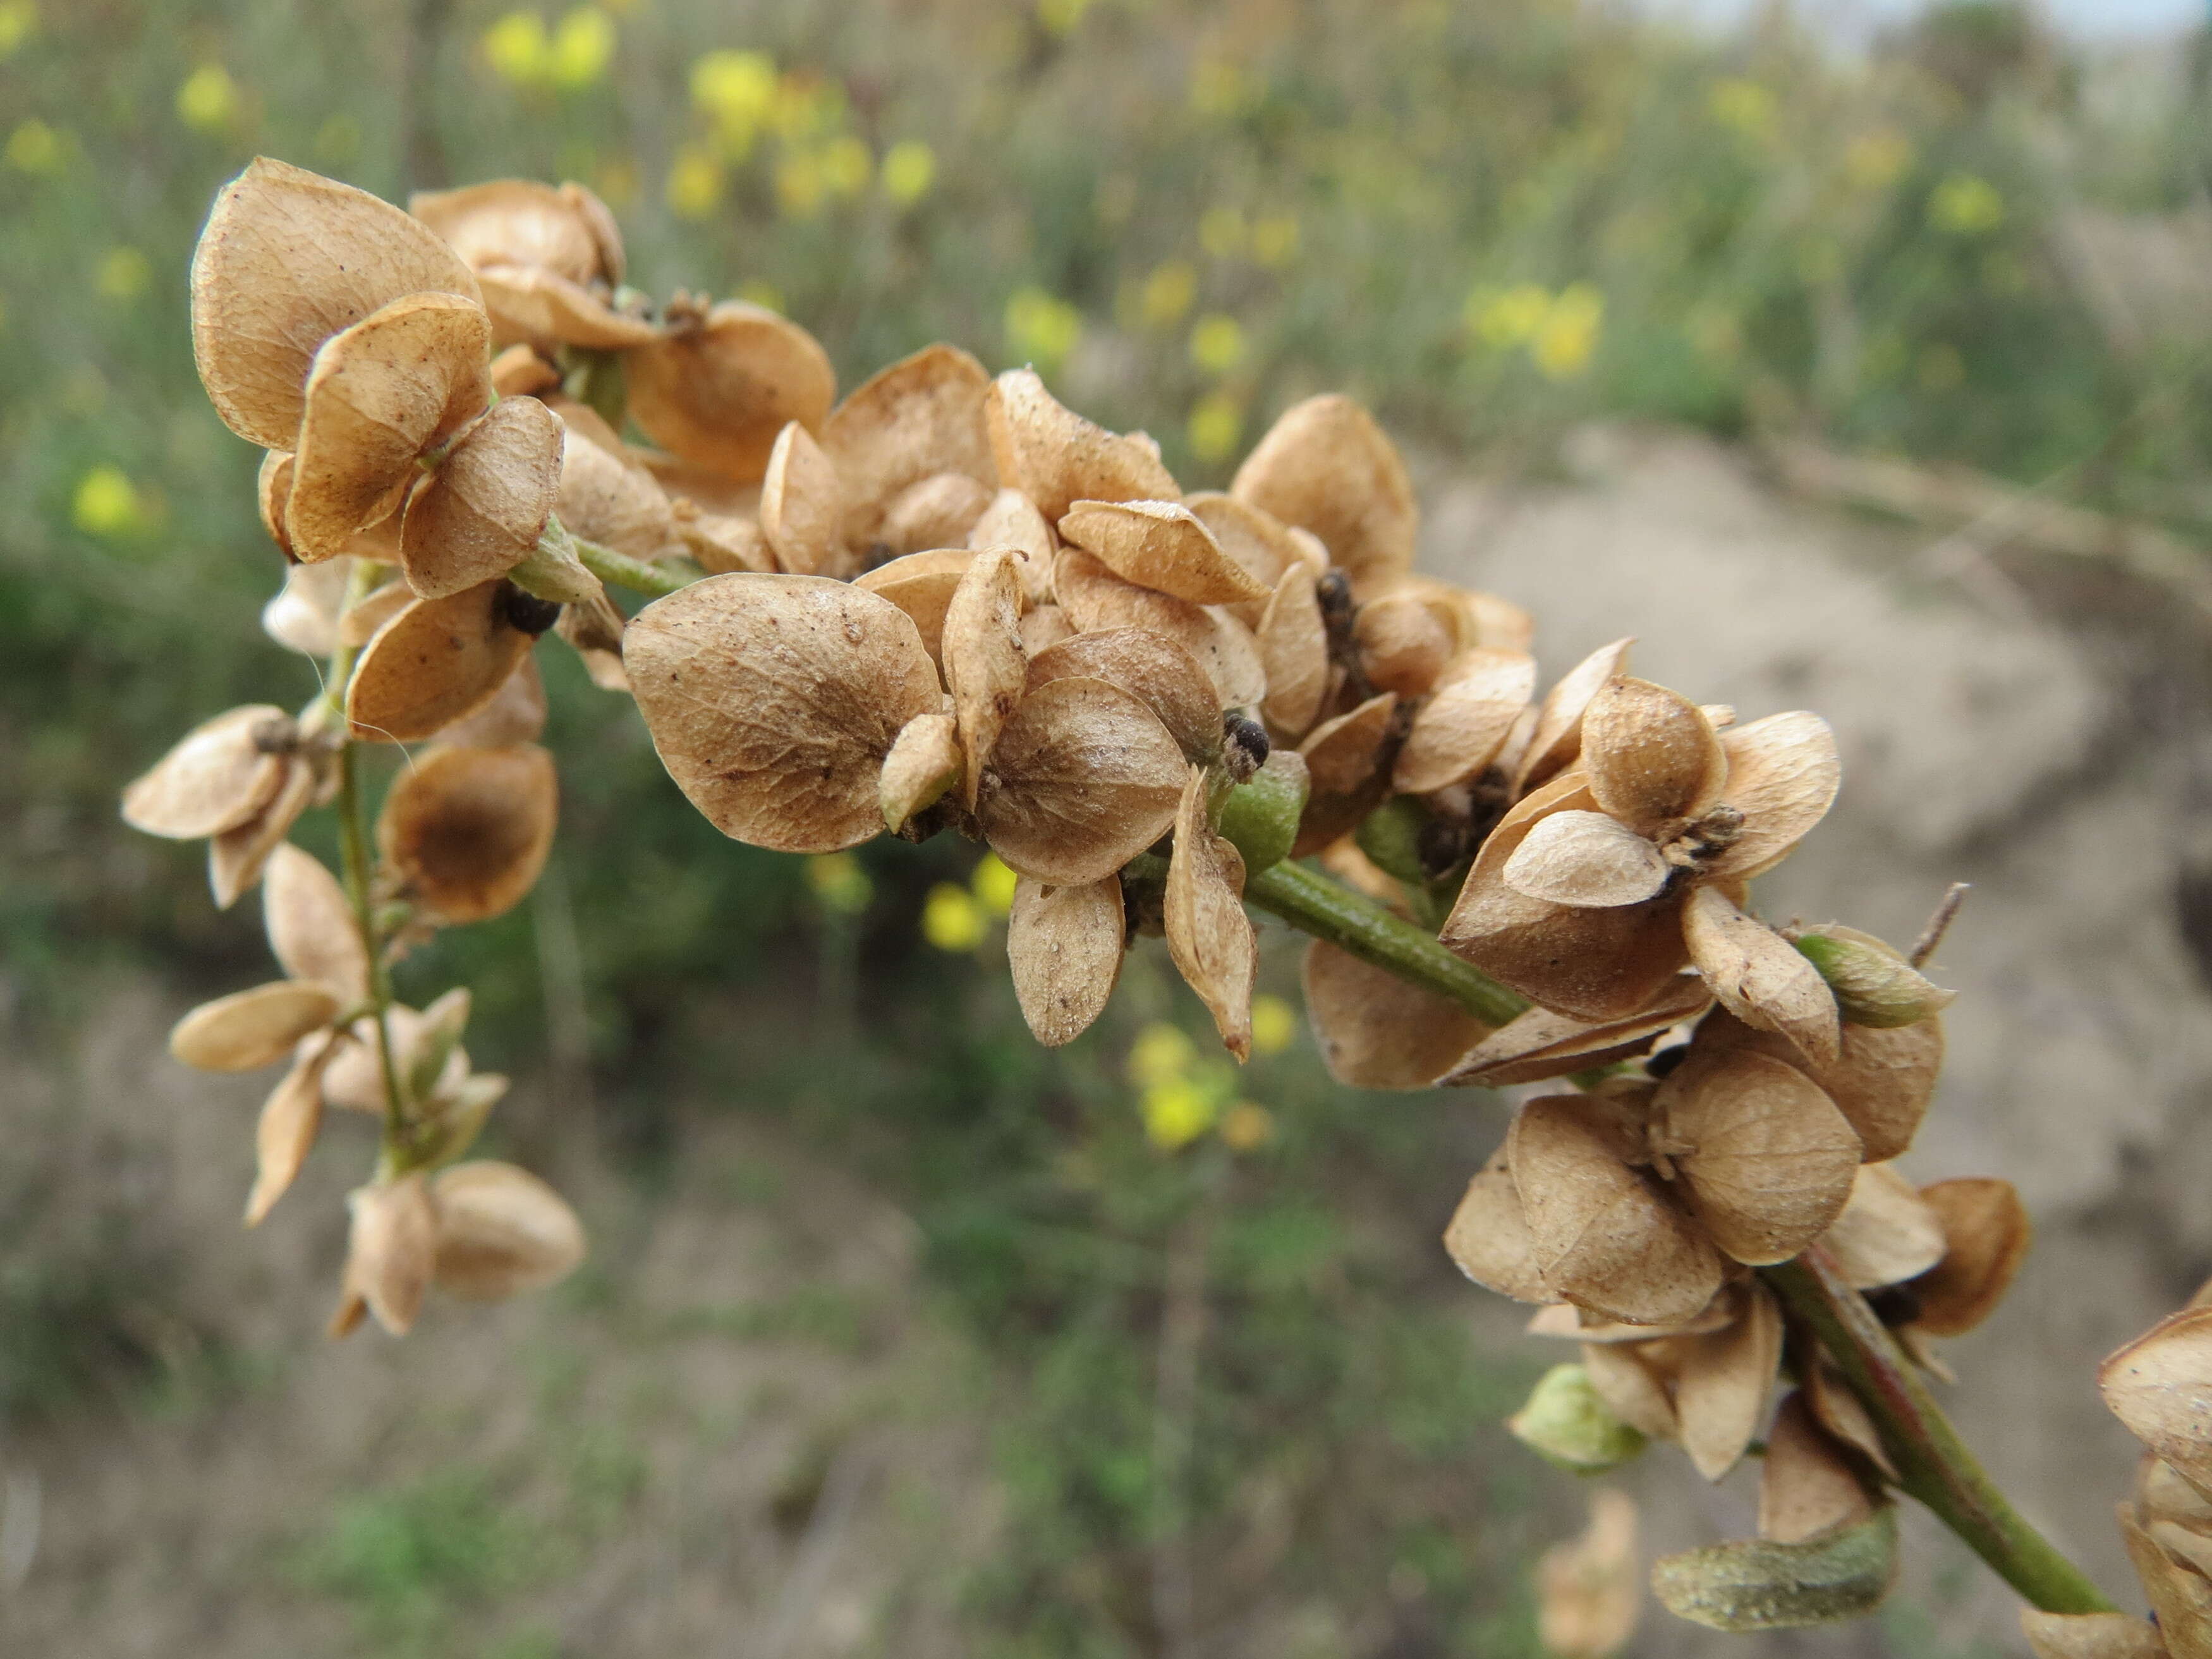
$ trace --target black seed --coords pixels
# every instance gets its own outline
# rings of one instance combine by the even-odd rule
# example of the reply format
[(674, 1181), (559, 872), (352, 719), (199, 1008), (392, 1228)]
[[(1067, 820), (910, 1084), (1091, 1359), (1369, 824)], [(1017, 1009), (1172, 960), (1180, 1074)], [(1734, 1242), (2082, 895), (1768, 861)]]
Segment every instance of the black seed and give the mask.
[(558, 603), (530, 594), (511, 583), (503, 583), (497, 598), (497, 616), (507, 624), (534, 637), (543, 634), (556, 623), (562, 608)]

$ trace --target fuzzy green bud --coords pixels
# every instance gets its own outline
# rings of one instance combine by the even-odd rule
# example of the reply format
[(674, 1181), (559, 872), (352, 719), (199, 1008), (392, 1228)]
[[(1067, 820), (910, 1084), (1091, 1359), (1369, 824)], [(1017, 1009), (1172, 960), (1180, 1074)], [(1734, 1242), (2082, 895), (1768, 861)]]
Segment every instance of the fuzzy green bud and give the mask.
[(1310, 789), (1305, 763), (1295, 750), (1277, 747), (1248, 780), (1228, 791), (1218, 809), (1218, 833), (1233, 843), (1243, 859), (1248, 876), (1264, 871), (1290, 854)]
[(1576, 1473), (1595, 1474), (1617, 1468), (1635, 1458), (1644, 1449), (1645, 1435), (1618, 1418), (1595, 1390), (1583, 1365), (1570, 1363), (1554, 1366), (1539, 1382), (1522, 1409), (1505, 1425), (1513, 1434), (1549, 1461)]
[(1796, 1544), (1755, 1539), (1729, 1542), (1661, 1558), (1655, 1565), (1650, 1581), (1660, 1601), (1675, 1615), (1711, 1628), (1734, 1632), (1812, 1626), (1862, 1617), (1875, 1609), (1887, 1592), (1897, 1565), (1897, 1531), (1893, 1506), (1885, 1504), (1866, 1521), (1836, 1528)]
[(1376, 866), (1399, 880), (1418, 887), (1428, 879), (1420, 854), (1422, 837), (1429, 821), (1428, 811), (1416, 797), (1400, 795), (1393, 797), (1364, 819), (1355, 832), (1355, 843)]
[(1857, 930), (1832, 923), (1799, 932), (1791, 942), (1810, 961), (1832, 991), (1844, 1020), (1859, 1026), (1886, 1029), (1911, 1025), (1930, 1017), (1954, 1000), (1957, 993), (1935, 985), (1886, 942)]

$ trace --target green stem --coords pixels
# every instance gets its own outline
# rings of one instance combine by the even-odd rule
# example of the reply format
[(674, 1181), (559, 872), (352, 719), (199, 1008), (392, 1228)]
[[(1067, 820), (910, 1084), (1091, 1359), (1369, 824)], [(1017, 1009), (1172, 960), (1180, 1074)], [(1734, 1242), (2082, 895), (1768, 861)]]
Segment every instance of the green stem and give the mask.
[(566, 532), (569, 544), (584, 566), (603, 582), (660, 597), (674, 593), (699, 578), (689, 574), (669, 571), (650, 562), (635, 559), (595, 542)]

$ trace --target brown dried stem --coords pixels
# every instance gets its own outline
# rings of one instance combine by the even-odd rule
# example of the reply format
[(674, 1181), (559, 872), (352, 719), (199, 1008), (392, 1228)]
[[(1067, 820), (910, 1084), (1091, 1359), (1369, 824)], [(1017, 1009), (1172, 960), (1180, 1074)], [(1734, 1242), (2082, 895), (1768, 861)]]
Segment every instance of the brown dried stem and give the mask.
[(1972, 884), (1963, 882), (1954, 882), (1949, 884), (1908, 955), (1909, 963), (1917, 969), (1924, 966), (1938, 947), (1957, 915)]

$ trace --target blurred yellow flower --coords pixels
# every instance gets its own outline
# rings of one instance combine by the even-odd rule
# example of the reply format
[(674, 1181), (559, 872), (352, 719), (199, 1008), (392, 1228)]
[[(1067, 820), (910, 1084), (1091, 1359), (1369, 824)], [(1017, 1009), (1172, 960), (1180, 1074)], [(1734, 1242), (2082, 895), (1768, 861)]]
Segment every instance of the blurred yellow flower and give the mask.
[(825, 908), (837, 915), (856, 915), (866, 909), (872, 898), (872, 883), (859, 860), (848, 852), (811, 856), (805, 862), (805, 877), (811, 890)]
[(58, 173), (65, 163), (66, 146), (61, 134), (41, 120), (33, 117), (15, 125), (0, 155), (13, 169), (32, 175), (46, 175)]
[(564, 89), (575, 89), (592, 85), (602, 77), (611, 60), (617, 46), (617, 28), (611, 15), (599, 7), (587, 5), (573, 9), (564, 15), (551, 39), (546, 71), (552, 84)]
[(1604, 304), (1602, 294), (1592, 284), (1579, 282), (1563, 289), (1551, 303), (1529, 345), (1531, 356), (1540, 371), (1551, 380), (1564, 380), (1578, 377), (1588, 368), (1601, 337)]
[(1945, 177), (1930, 194), (1927, 211), (1928, 222), (1939, 231), (1961, 236), (1978, 236), (1993, 231), (2005, 221), (2007, 209), (2002, 197), (1990, 181), (1972, 173), (1954, 173)]
[(903, 207), (914, 204), (928, 193), (935, 182), (937, 163), (933, 150), (926, 142), (909, 138), (895, 143), (884, 155), (879, 173), (884, 193), (894, 203)]
[(1188, 93), (1190, 108), (1198, 114), (1220, 118), (1233, 118), (1258, 104), (1262, 91), (1261, 81), (1232, 59), (1208, 59), (1195, 64), (1191, 71)]
[(1218, 1108), (1211, 1092), (1192, 1081), (1177, 1079), (1146, 1087), (1139, 1101), (1146, 1136), (1158, 1149), (1172, 1153), (1202, 1135), (1214, 1122)]
[(987, 919), (981, 908), (965, 889), (942, 882), (933, 888), (926, 899), (921, 918), (921, 930), (926, 941), (940, 951), (957, 953), (972, 951), (983, 940), (987, 929)]
[(119, 302), (135, 300), (147, 289), (151, 279), (151, 265), (146, 255), (138, 248), (126, 245), (112, 247), (101, 258), (95, 274), (95, 288), (103, 298)]
[(16, 52), (36, 29), (39, 17), (33, 0), (0, 0), (0, 61), (3, 61)]
[(1844, 168), (1847, 179), (1854, 187), (1869, 191), (1887, 188), (1902, 174), (1913, 158), (1913, 146), (1905, 136), (1893, 130), (1884, 129), (1859, 136), (1845, 149)]
[(1218, 375), (1231, 371), (1243, 361), (1247, 349), (1244, 334), (1238, 322), (1224, 313), (1212, 313), (1201, 317), (1193, 328), (1188, 343), (1189, 356), (1194, 365), (1206, 373)]
[(1253, 259), (1265, 267), (1278, 268), (1289, 264), (1297, 256), (1301, 232), (1297, 218), (1290, 215), (1277, 215), (1255, 220), (1250, 229), (1250, 245)]
[(1049, 33), (1064, 36), (1073, 32), (1090, 8), (1093, 0), (1036, 0), (1036, 15), (1041, 24)]
[(222, 135), (235, 124), (240, 101), (236, 84), (220, 64), (206, 64), (193, 71), (179, 85), (174, 102), (180, 118), (193, 130), (209, 135)]
[(810, 71), (785, 73), (779, 80), (768, 108), (768, 125), (786, 140), (811, 137), (836, 125), (842, 115), (842, 101), (835, 88), (818, 76)]
[(121, 470), (109, 464), (94, 467), (81, 478), (73, 497), (71, 514), (75, 527), (86, 533), (106, 538), (131, 535), (144, 527), (146, 510), (136, 486)]
[(720, 204), (723, 185), (722, 167), (716, 156), (699, 145), (686, 144), (678, 149), (671, 167), (664, 192), (670, 209), (681, 218), (701, 221), (710, 216)]
[(1196, 1055), (1194, 1043), (1185, 1032), (1174, 1024), (1156, 1021), (1144, 1027), (1133, 1044), (1126, 1064), (1129, 1079), (1142, 1089), (1155, 1086), (1185, 1077)]
[(1198, 279), (1194, 267), (1187, 261), (1171, 260), (1157, 266), (1146, 277), (1142, 288), (1139, 307), (1143, 323), (1154, 327), (1169, 327), (1180, 320), (1188, 312), (1195, 297)]
[(1236, 398), (1227, 392), (1215, 392), (1199, 400), (1188, 417), (1186, 435), (1193, 451), (1202, 461), (1217, 462), (1226, 459), (1236, 452), (1241, 438), (1243, 422), (1243, 410)]
[(512, 83), (522, 86), (542, 85), (549, 76), (552, 46), (541, 15), (534, 11), (516, 10), (501, 15), (483, 32), (480, 43), (487, 62), (495, 74)]
[(341, 166), (354, 160), (360, 151), (362, 137), (360, 122), (350, 113), (341, 112), (330, 116), (319, 127), (313, 143), (313, 152), (318, 160), (334, 166)]
[(740, 149), (749, 147), (756, 131), (765, 122), (776, 98), (777, 74), (772, 58), (756, 51), (719, 50), (704, 54), (692, 64), (689, 86), (694, 106), (710, 117), (725, 137)]
[(1717, 123), (1748, 140), (1764, 143), (1774, 136), (1778, 110), (1774, 92), (1759, 82), (1742, 77), (1728, 77), (1716, 82), (1707, 94), (1707, 112)]
[(1208, 210), (1200, 219), (1199, 235), (1201, 246), (1208, 255), (1220, 260), (1236, 257), (1245, 250), (1248, 228), (1242, 210), (1231, 205), (1220, 205)]
[(1062, 362), (1079, 342), (1082, 332), (1082, 314), (1074, 306), (1035, 287), (1024, 287), (1010, 296), (1006, 303), (1004, 321), (1007, 349), (1012, 356), (1049, 369)]
[(970, 887), (978, 902), (993, 916), (1004, 917), (1010, 914), (1018, 878), (1016, 873), (994, 854), (986, 854), (971, 871)]
[(784, 295), (776, 285), (764, 279), (754, 278), (742, 283), (737, 291), (737, 297), (748, 302), (780, 313), (787, 310)]
[(818, 163), (826, 192), (834, 197), (852, 198), (866, 190), (874, 170), (873, 160), (865, 141), (848, 134), (834, 140), (819, 153)]
[(1285, 1052), (1295, 1041), (1297, 1026), (1297, 1015), (1289, 1004), (1279, 997), (1264, 994), (1253, 998), (1251, 1007), (1251, 1030), (1254, 1052), (1264, 1057)]
[(1218, 1131), (1221, 1140), (1233, 1151), (1245, 1153), (1260, 1149), (1274, 1138), (1274, 1118), (1266, 1107), (1246, 1099), (1235, 1103), (1222, 1117)]
[(821, 208), (826, 191), (826, 182), (818, 155), (809, 150), (786, 151), (777, 161), (775, 179), (779, 207), (787, 216), (803, 219), (813, 216)]
[(1523, 283), (1503, 289), (1492, 286), (1478, 287), (1469, 295), (1464, 312), (1466, 325), (1481, 343), (1495, 349), (1507, 349), (1528, 342), (1545, 323), (1553, 301), (1547, 290), (1539, 284)]

